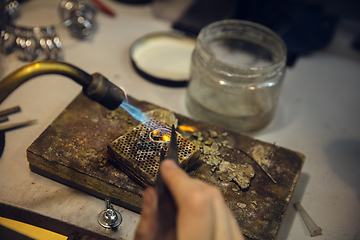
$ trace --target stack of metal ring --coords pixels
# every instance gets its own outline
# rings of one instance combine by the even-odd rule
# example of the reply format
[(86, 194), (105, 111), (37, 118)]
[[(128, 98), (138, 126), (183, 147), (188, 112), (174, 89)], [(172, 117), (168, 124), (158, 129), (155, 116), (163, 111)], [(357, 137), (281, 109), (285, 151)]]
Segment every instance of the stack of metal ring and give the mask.
[(57, 28), (62, 27), (67, 27), (70, 32), (71, 36), (79, 39), (83, 39), (89, 36), (95, 29), (95, 17), (96, 11), (83, 0), (63, 0), (60, 2), (58, 11), (60, 16), (60, 23), (56, 25), (52, 25), (44, 27), (24, 27), (18, 26), (13, 23), (14, 18), (20, 14), (21, 4), (16, 0), (0, 0), (0, 51), (5, 54), (16, 52), (19, 58), (24, 61), (33, 61), (37, 59), (58, 59), (62, 58), (61, 50), (62, 46), (60, 39), (57, 33)]

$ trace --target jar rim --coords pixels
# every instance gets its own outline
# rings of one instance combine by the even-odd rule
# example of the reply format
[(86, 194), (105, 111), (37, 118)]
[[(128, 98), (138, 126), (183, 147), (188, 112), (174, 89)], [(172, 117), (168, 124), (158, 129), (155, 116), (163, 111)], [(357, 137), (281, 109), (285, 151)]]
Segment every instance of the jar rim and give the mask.
[[(269, 71), (273, 71), (284, 66), (286, 61), (287, 48), (284, 42), (280, 36), (272, 30), (260, 24), (249, 21), (231, 19), (227, 19), (211, 23), (204, 27), (200, 32), (197, 38), (197, 42), (196, 47), (201, 49), (203, 53), (212, 65), (219, 66), (212, 69), (218, 72), (223, 75), (234, 76), (238, 76), (240, 75), (244, 77), (244, 72), (248, 78), (257, 77), (263, 73), (268, 73)], [(275, 39), (280, 46), (281, 52), (278, 56), (281, 56), (270, 64), (264, 66), (254, 67), (238, 66), (231, 64), (225, 62), (215, 57), (211, 52), (209, 48), (204, 41), (205, 35), (207, 30), (226, 24), (230, 26), (230, 25), (234, 25), (251, 27), (258, 30), (263, 31), (268, 34)], [(224, 67), (231, 70), (231, 74), (223, 70)]]

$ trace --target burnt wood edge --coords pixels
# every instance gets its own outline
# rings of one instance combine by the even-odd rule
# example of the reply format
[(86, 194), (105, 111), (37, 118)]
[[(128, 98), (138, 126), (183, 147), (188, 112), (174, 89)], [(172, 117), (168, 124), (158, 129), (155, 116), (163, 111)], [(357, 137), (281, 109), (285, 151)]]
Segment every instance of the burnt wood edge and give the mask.
[[(89, 237), (93, 237), (94, 239), (111, 240), (112, 238), (102, 234), (90, 231), (84, 228), (76, 226), (72, 224), (66, 222), (59, 219), (52, 218), (27, 209), (16, 206), (8, 203), (0, 202), (0, 216), (25, 223), (55, 232), (66, 236), (70, 236), (76, 234), (80, 234), (85, 235)], [(0, 239), (9, 239), (7, 238), (2, 238), (4, 233), (2, 232), (0, 227), (0, 232), (1, 234)], [(15, 239), (21, 239), (20, 237)], [(31, 238), (25, 238), (28, 239), (33, 239)]]
[[(29, 150), (27, 150), (27, 157), (29, 162), (29, 166), (31, 171), (45, 177), (60, 183), (84, 192), (103, 200), (109, 197), (113, 203), (134, 212), (139, 213), (141, 212), (142, 204), (142, 197), (138, 195), (125, 190), (90, 176), (86, 174), (82, 173), (60, 164), (53, 162), (51, 163), (55, 166), (50, 167), (46, 165), (47, 160), (42, 159), (42, 157), (35, 154)], [(89, 184), (95, 180), (99, 188), (102, 189), (102, 193), (96, 189), (95, 185)], [(61, 174), (63, 171), (60, 169), (66, 170), (67, 174)], [(70, 176), (76, 176), (75, 178)]]

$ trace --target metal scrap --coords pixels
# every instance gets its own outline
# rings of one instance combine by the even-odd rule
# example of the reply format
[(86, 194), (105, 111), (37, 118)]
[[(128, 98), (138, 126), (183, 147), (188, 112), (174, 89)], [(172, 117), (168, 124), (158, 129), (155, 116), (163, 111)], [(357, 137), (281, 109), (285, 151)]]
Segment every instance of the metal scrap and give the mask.
[(205, 155), (209, 155), (211, 151), (211, 148), (210, 147), (205, 145), (204, 147), (203, 145), (203, 152)]
[(219, 136), (218, 135), (217, 132), (213, 130), (209, 130), (209, 134), (211, 138), (215, 138)]
[(219, 148), (219, 144), (217, 143), (212, 143), (211, 146), (211, 151), (214, 152), (218, 152)]
[[(196, 132), (193, 132), (192, 135), (194, 138), (193, 143), (200, 145), (200, 150), (202, 154), (201, 158), (203, 162), (213, 167), (211, 171), (217, 174), (219, 180), (223, 182), (234, 182), (241, 190), (247, 189), (250, 185), (250, 181), (255, 175), (254, 169), (251, 165), (247, 163), (239, 165), (226, 161), (222, 158), (230, 156), (228, 153), (224, 153), (223, 150), (225, 148), (232, 150), (234, 143), (228, 139), (224, 139), (224, 137), (229, 136), (227, 132), (222, 133), (220, 139), (217, 132), (213, 130), (208, 130), (208, 135), (205, 131), (204, 136), (200, 131)], [(222, 156), (220, 152), (223, 152)], [(203, 140), (207, 137), (207, 139)]]
[(213, 143), (213, 139), (211, 138), (207, 139), (204, 143), (204, 144), (209, 146)]
[(229, 182), (232, 181), (236, 183), (242, 190), (246, 189), (250, 186), (250, 182), (251, 180), (255, 175), (255, 174), (254, 170), (250, 164), (245, 163), (245, 164), (238, 165), (225, 161), (223, 161), (219, 164), (217, 173), (218, 175), (220, 180)]
[(247, 205), (244, 203), (237, 203), (237, 206), (242, 209), (246, 208)]

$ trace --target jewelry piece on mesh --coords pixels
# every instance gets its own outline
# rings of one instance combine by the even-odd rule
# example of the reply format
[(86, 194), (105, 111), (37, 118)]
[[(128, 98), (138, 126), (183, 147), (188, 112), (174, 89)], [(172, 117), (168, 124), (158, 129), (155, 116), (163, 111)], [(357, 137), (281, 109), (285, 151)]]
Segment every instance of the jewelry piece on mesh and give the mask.
[(82, 0), (62, 0), (59, 5), (58, 10), (61, 22), (56, 25), (51, 25), (44, 27), (37, 27), (31, 28), (18, 26), (13, 23), (13, 19), (20, 14), (21, 4), (16, 0), (0, 0), (0, 53), (9, 54), (15, 51), (20, 59), (24, 61), (33, 61), (39, 58), (42, 59), (58, 59), (62, 57), (61, 51), (62, 47), (62, 44), (56, 30), (61, 27), (67, 27), (70, 32), (71, 36), (79, 39), (83, 39), (89, 36), (95, 30), (95, 17), (96, 11)]

